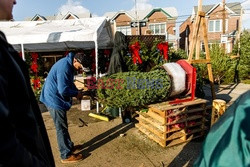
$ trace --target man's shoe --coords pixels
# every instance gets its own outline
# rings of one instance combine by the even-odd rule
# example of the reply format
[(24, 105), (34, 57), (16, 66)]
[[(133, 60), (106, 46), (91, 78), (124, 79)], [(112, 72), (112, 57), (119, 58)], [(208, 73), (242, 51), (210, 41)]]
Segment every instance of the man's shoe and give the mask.
[(66, 159), (61, 159), (61, 162), (65, 164), (69, 163), (73, 163), (81, 161), (83, 158), (82, 154), (73, 154)]

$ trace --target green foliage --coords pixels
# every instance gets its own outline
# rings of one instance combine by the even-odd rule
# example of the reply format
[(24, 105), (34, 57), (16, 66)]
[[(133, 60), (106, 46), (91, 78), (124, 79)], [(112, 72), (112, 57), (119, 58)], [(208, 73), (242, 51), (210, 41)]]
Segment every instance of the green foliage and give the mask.
[(225, 77), (223, 79), (223, 84), (229, 84), (235, 82), (239, 82), (237, 81), (238, 73), (238, 69), (239, 59), (231, 59), (230, 64), (230, 69), (229, 67), (228, 71), (225, 72)]
[(249, 76), (250, 72), (250, 33), (247, 31), (243, 31), (243, 32), (240, 39), (240, 59), (238, 68), (239, 74), (239, 76), (241, 80), (248, 79), (250, 78)]
[[(27, 52), (25, 54), (25, 61), (27, 65), (28, 70), (29, 68), (30, 77), (35, 76), (35, 73), (31, 70), (30, 66), (31, 68), (32, 60), (31, 53)], [(44, 74), (45, 69), (44, 66), (44, 60), (43, 60), (41, 55), (38, 53), (39, 57), (38, 55), (38, 61), (37, 59), (38, 63), (38, 76), (43, 76)]]
[(141, 106), (166, 99), (169, 96), (171, 84), (170, 82), (170, 78), (164, 69), (156, 69), (149, 72), (136, 72), (130, 71), (132, 72), (117, 73), (110, 76), (104, 77), (98, 80), (98, 90), (97, 92), (98, 96), (98, 100), (105, 105), (112, 107), (136, 107)]
[(43, 85), (45, 81), (43, 77), (37, 77), (36, 79), (40, 80), (39, 81), (39, 87), (35, 87), (33, 83), (33, 80), (36, 78), (33, 76), (31, 76), (31, 83), (30, 83), (35, 96), (38, 102), (41, 94), (41, 93)]
[(148, 51), (147, 47), (146, 47), (145, 43), (142, 42), (138, 40), (134, 40), (129, 43), (129, 46), (137, 42), (139, 42), (141, 50), (140, 48), (140, 57), (142, 61), (142, 64), (135, 64), (133, 63), (132, 54), (130, 51), (128, 52), (127, 56), (124, 57), (127, 67), (128, 67), (128, 71), (144, 71), (146, 64), (149, 58)]
[[(240, 79), (242, 81), (250, 79), (249, 75), (250, 73), (250, 33), (247, 31), (243, 31), (240, 38), (240, 41), (237, 42), (233, 49), (233, 53), (234, 55), (238, 55), (238, 52), (240, 57), (235, 59), (233, 62), (234, 63), (233, 65), (235, 69), (235, 73), (239, 80)], [(240, 44), (239, 46), (239, 42), (240, 42)], [(238, 47), (240, 46), (240, 48)]]
[(245, 84), (250, 84), (250, 79), (246, 79), (246, 80), (241, 81)]
[(212, 66), (213, 74), (215, 83), (216, 83), (220, 84), (221, 82), (225, 77), (225, 76), (229, 71), (232, 65), (231, 60), (229, 56), (230, 55), (225, 54), (225, 51), (223, 49), (222, 50), (218, 44), (214, 44), (210, 49), (210, 54)]
[(167, 61), (163, 59), (163, 56), (158, 49), (157, 45), (162, 42), (165, 42), (161, 40), (156, 38), (153, 42), (152, 47), (148, 49), (144, 42), (137, 40), (131, 41), (129, 44), (129, 46), (135, 43), (135, 42), (139, 42), (140, 46), (140, 56), (142, 60), (142, 64), (135, 64), (133, 63), (131, 51), (128, 52), (127, 56), (124, 58), (129, 71), (135, 71), (146, 72), (150, 71), (153, 67), (157, 66), (162, 65), (167, 62), (174, 62), (181, 59), (187, 59), (187, 56), (184, 50), (178, 49), (177, 52), (174, 48), (170, 47), (169, 46), (168, 56), (169, 60)]
[[(32, 64), (32, 58), (31, 53), (25, 53), (25, 61), (27, 65), (28, 70), (29, 68), (30, 79), (30, 83), (34, 93), (37, 100), (39, 101), (39, 98), (41, 93), (42, 87), (44, 83), (44, 78), (42, 77), (44, 74), (44, 62), (42, 58), (41, 59), (41, 55), (38, 54), (38, 60), (37, 58), (38, 68), (38, 72), (37, 74), (30, 69), (32, 68), (30, 68)], [(35, 86), (34, 81), (36, 78), (39, 81), (38, 86), (38, 87)]]
[(178, 49), (176, 50), (171, 47), (169, 50), (169, 61), (172, 62), (179, 61), (177, 60), (183, 59), (187, 59), (188, 58), (187, 54), (184, 50), (180, 49)]
[[(214, 78), (214, 82), (219, 84), (226, 80), (228, 81), (226, 82), (232, 82), (232, 79), (231, 81), (226, 78), (226, 76), (230, 76), (232, 73), (233, 68), (232, 65), (232, 61), (228, 55), (224, 53), (224, 50), (220, 48), (219, 44), (214, 44), (210, 49), (210, 55), (212, 67), (213, 76)], [(208, 80), (208, 76), (207, 65), (205, 64), (198, 64), (194, 66), (197, 68), (198, 78), (199, 81), (204, 80)], [(206, 55), (201, 55), (201, 58), (204, 58), (205, 56)]]
[(153, 43), (152, 47), (149, 51), (150, 59), (153, 64), (154, 62), (154, 65), (161, 65), (165, 63), (167, 62), (163, 59), (163, 54), (162, 56), (157, 47), (157, 45), (162, 42), (164, 41), (157, 39), (156, 39), (153, 41)]

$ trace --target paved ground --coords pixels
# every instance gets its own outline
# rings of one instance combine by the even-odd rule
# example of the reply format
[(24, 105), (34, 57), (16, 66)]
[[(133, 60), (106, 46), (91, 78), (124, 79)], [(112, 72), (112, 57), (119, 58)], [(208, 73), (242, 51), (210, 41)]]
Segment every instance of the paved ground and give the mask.
[[(95, 111), (80, 111), (80, 104), (76, 104), (68, 113), (69, 129), (72, 140), (77, 144), (81, 144), (84, 148), (82, 152), (85, 157), (83, 161), (75, 164), (65, 165), (61, 164), (56, 140), (55, 129), (52, 120), (47, 111), (42, 114), (47, 128), (52, 148), (56, 163), (56, 166), (61, 167), (65, 166), (94, 167), (132, 167), (130, 166), (139, 167), (158, 167), (171, 166), (169, 167), (191, 166), (198, 155), (203, 139), (196, 140), (180, 145), (169, 148), (163, 148), (156, 143), (149, 139), (143, 134), (138, 131), (134, 126), (134, 122), (127, 124), (123, 124), (121, 119), (117, 118), (108, 122), (97, 120), (88, 116), (88, 113)], [(218, 98), (226, 100), (228, 105), (232, 103), (239, 95), (250, 89), (250, 85), (239, 84), (237, 85), (229, 85), (216, 87), (216, 98)], [(210, 87), (206, 85), (205, 90), (206, 96), (205, 98), (211, 101), (210, 91)], [(79, 127), (79, 118), (88, 123), (88, 126)]]
[[(246, 84), (240, 83), (239, 84), (225, 85), (220, 85), (222, 86), (215, 85), (216, 99), (222, 99), (226, 101), (227, 102), (227, 106), (231, 105), (240, 95), (249, 90), (250, 90), (250, 84)], [(211, 90), (210, 85), (206, 85), (205, 87), (204, 85), (204, 90), (206, 97), (205, 95), (205, 99), (208, 99), (210, 102), (211, 104)]]

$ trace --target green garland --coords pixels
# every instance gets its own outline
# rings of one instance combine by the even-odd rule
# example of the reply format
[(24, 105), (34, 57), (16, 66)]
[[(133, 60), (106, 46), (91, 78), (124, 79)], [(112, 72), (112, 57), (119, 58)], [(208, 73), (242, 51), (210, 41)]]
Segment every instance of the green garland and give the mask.
[(138, 40), (134, 40), (129, 43), (129, 46), (137, 42), (139, 42), (141, 48), (140, 51), (140, 55), (142, 62), (142, 64), (134, 64), (132, 59), (132, 55), (130, 51), (129, 50), (127, 56), (124, 57), (126, 64), (128, 68), (128, 71), (144, 71), (145, 66), (148, 59), (149, 59), (148, 50), (144, 42)]
[(142, 64), (134, 64), (132, 58), (131, 52), (129, 50), (127, 56), (124, 57), (126, 64), (128, 68), (128, 71), (134, 71), (147, 72), (151, 70), (154, 66), (162, 65), (162, 64), (166, 63), (166, 62), (161, 54), (158, 50), (157, 45), (163, 41), (156, 38), (155, 39), (152, 44), (152, 47), (150, 48), (147, 47), (145, 43), (137, 39), (130, 42), (129, 45), (130, 46), (135, 43), (138, 42), (139, 42), (140, 46), (140, 56), (142, 60)]
[(132, 72), (117, 73), (110, 76), (104, 77), (98, 80), (98, 87), (97, 93), (99, 102), (110, 107), (134, 107), (143, 106), (155, 102), (162, 101), (168, 98), (171, 90), (171, 81), (169, 76), (164, 69), (158, 68), (154, 70), (149, 72), (136, 72), (130, 71)]
[(168, 62), (163, 59), (163, 55), (161, 55), (161, 54), (158, 50), (157, 45), (162, 42), (163, 42), (163, 41), (156, 38), (153, 42), (153, 43), (150, 53), (150, 60), (156, 65), (163, 65), (163, 64)]

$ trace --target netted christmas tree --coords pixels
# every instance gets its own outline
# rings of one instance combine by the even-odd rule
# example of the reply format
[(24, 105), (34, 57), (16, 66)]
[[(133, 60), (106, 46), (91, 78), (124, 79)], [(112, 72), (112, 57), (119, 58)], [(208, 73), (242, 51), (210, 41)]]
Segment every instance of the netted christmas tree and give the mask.
[(118, 73), (105, 77), (99, 79), (97, 86), (98, 99), (101, 103), (110, 107), (134, 107), (143, 106), (155, 102), (162, 101), (168, 98), (171, 90), (171, 81), (169, 76), (165, 70), (161, 68), (157, 68), (148, 72), (133, 72), (135, 71), (128, 72)]
[(168, 43), (161, 39), (156, 38), (148, 45), (142, 41), (136, 38), (136, 39), (129, 41), (127, 53), (124, 58), (126, 64), (128, 68), (128, 72), (117, 73), (112, 75), (101, 78), (98, 81), (97, 88), (98, 100), (103, 104), (110, 107), (121, 107), (125, 108), (132, 107), (141, 107), (145, 105), (166, 100), (169, 96), (171, 92), (171, 80), (169, 76), (165, 70), (160, 66), (167, 62), (168, 62)]

